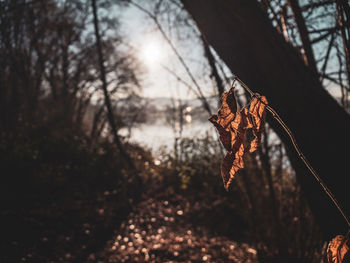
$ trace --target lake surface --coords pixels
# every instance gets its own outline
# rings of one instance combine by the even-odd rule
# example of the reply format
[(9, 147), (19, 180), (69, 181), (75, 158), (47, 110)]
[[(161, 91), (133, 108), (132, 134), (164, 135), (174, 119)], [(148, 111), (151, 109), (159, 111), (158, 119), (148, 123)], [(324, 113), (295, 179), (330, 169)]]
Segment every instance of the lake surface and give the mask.
[[(174, 141), (176, 137), (179, 137), (179, 124), (175, 124), (175, 129), (169, 124), (165, 120), (159, 119), (152, 123), (145, 123), (138, 126), (132, 129), (130, 138), (130, 142), (134, 142), (145, 148), (150, 150), (155, 156), (159, 156), (161, 149), (165, 149), (167, 153), (173, 150)], [(197, 120), (187, 119), (187, 121), (183, 126), (182, 134), (181, 138), (199, 138), (203, 137), (207, 134), (212, 136), (216, 136), (216, 132), (214, 126), (208, 121), (205, 122)], [(120, 132), (121, 135), (126, 135), (127, 133), (126, 129), (122, 129)]]

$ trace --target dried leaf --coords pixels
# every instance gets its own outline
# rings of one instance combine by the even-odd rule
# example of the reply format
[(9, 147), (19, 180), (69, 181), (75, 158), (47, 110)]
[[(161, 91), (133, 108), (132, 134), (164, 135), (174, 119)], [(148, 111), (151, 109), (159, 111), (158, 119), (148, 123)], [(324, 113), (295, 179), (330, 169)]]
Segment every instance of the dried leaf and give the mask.
[(327, 254), (328, 262), (331, 263), (340, 263), (345, 262), (345, 257), (349, 258), (349, 240), (345, 239), (345, 237), (341, 235), (339, 235), (334, 238), (331, 241), (328, 246), (327, 250)]
[(249, 109), (250, 114), (252, 115), (253, 121), (253, 128), (252, 130), (255, 137), (250, 144), (250, 147), (249, 152), (254, 152), (258, 147), (260, 142), (261, 136), (264, 126), (265, 115), (266, 111), (265, 110), (267, 103), (267, 101), (265, 97), (262, 97), (258, 98), (254, 98), (251, 102)]
[[(226, 190), (228, 190), (229, 186), (233, 179), (236, 172), (240, 169), (244, 168), (244, 160), (243, 158), (246, 152), (253, 152), (257, 149), (260, 139), (263, 127), (265, 115), (265, 109), (267, 102), (266, 97), (255, 98), (251, 101), (249, 109), (245, 108), (238, 112), (236, 101), (234, 95), (234, 88), (231, 88), (229, 92), (222, 95), (222, 105), (217, 115), (214, 115), (209, 119), (217, 129), (220, 135), (220, 140), (225, 148), (228, 152), (222, 163), (221, 169), (221, 173)], [(246, 134), (248, 129), (251, 129), (254, 136), (254, 139), (249, 143), (246, 139)]]
[(208, 120), (210, 121), (214, 124), (218, 131), (220, 135), (220, 140), (227, 151), (231, 151), (231, 142), (230, 123), (235, 119), (237, 108), (237, 106), (233, 91), (233, 89), (231, 89), (228, 93), (224, 93), (222, 96), (222, 105), (218, 112), (218, 115), (214, 115)]

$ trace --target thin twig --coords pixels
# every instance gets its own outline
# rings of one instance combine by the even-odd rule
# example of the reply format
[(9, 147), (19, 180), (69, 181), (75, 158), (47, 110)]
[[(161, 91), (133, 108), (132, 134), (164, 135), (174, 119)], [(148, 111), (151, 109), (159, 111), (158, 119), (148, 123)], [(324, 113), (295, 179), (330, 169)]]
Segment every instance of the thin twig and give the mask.
[(167, 42), (169, 46), (176, 56), (188, 75), (195, 86), (199, 95), (199, 97), (205, 109), (209, 114), (209, 115), (213, 115), (212, 114), (210, 106), (203, 93), (200, 86), (191, 72), (183, 57), (180, 54), (176, 48), (171, 40), (165, 32), (159, 21), (157, 17), (149, 11), (138, 4), (130, 0), (129, 4), (131, 4), (149, 16), (153, 21), (166, 42)]
[[(288, 135), (299, 157), (303, 162), (308, 169), (321, 186), (325, 192), (332, 201), (345, 220), (350, 229), (350, 221), (343, 211), (339, 203), (330, 190), (326, 185), (324, 182), (310, 164), (306, 158), (301, 151), (292, 132), (291, 132), (289, 128), (283, 121), (280, 117), (275, 110), (268, 105), (266, 105), (266, 108), (273, 116), (285, 131)], [(249, 93), (251, 97), (256, 96), (260, 96), (259, 94), (255, 93), (249, 89), (249, 87), (241, 80), (236, 76), (233, 79), (232, 87), (233, 86), (235, 81), (238, 81), (241, 86)]]
[(170, 68), (165, 65), (162, 65), (163, 68), (169, 73), (174, 76), (177, 80), (183, 84), (191, 91), (200, 99), (201, 98), (197, 91), (187, 82), (182, 78), (174, 71), (170, 69)]

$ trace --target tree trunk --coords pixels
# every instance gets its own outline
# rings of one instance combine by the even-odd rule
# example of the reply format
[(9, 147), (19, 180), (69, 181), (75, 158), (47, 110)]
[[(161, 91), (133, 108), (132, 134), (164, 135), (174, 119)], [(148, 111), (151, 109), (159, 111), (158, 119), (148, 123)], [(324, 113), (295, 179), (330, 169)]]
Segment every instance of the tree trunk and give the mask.
[(114, 116), (108, 91), (107, 88), (107, 84), (104, 64), (104, 60), (100, 41), (100, 37), (98, 19), (96, 4), (96, 0), (92, 0), (91, 3), (93, 11), (93, 18), (95, 33), (96, 41), (96, 45), (98, 53), (100, 73), (100, 78), (102, 83), (102, 87), (105, 99), (105, 104), (107, 111), (107, 115), (109, 122), (113, 135), (114, 141), (122, 157), (126, 161), (130, 168), (134, 168), (134, 165), (130, 157), (124, 148), (121, 142), (117, 133), (117, 128), (115, 122)]
[(220, 100), (224, 91), (224, 87), (223, 82), (220, 76), (216, 66), (216, 62), (214, 56), (211, 51), (210, 48), (210, 47), (205, 38), (202, 34), (200, 36), (201, 38), (204, 50), (204, 54), (208, 61), (208, 63), (211, 69), (211, 78), (212, 76), (215, 80), (218, 92), (218, 96)]
[[(343, 43), (343, 46), (345, 57), (346, 68), (347, 72), (348, 84), (350, 84), (350, 35), (349, 37), (350, 31), (350, 10), (349, 6), (346, 2), (346, 1), (341, 0), (337, 0), (336, 4), (338, 13), (337, 16), (337, 22), (340, 27), (341, 34)], [(343, 10), (345, 14), (345, 16), (344, 17)], [(346, 15), (346, 20), (345, 18)]]
[[(267, 16), (259, 6), (257, 1), (251, 0), (182, 0), (185, 7), (192, 16), (200, 30), (228, 67), (254, 91), (266, 96), (271, 107), (275, 109), (293, 132), (301, 149), (312, 165), (332, 191), (344, 209), (346, 214), (350, 215), (349, 186), (345, 181), (348, 174), (348, 157), (346, 153), (350, 145), (350, 117), (322, 87), (315, 72), (305, 65), (297, 53), (272, 26)], [(319, 185), (305, 168), (298, 157), (285, 133), (269, 114), (268, 121), (286, 145), (290, 159), (313, 212), (327, 238), (347, 231), (348, 227), (344, 220)]]
[(307, 64), (310, 68), (316, 72), (318, 72), (315, 60), (313, 51), (308, 32), (302, 12), (299, 5), (298, 0), (288, 0), (289, 5), (290, 5), (293, 12), (294, 18), (302, 41), (304, 52), (305, 50), (305, 55), (307, 59)]

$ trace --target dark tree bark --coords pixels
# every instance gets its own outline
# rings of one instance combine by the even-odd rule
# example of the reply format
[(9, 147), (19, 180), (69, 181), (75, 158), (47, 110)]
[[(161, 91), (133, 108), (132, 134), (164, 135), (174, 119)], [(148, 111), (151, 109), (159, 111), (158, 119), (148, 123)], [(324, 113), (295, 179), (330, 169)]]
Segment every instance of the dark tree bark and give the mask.
[[(315, 72), (308, 68), (297, 53), (272, 26), (266, 14), (259, 6), (257, 1), (251, 0), (182, 0), (184, 5), (209, 43), (232, 71), (240, 77), (254, 91), (266, 96), (270, 104), (280, 115), (293, 132), (301, 149), (312, 165), (332, 191), (345, 210), (346, 214), (350, 215), (349, 184), (345, 182), (349, 172), (347, 152), (350, 146), (350, 117), (323, 88)], [(344, 220), (318, 184), (300, 161), (285, 133), (269, 114), (268, 121), (286, 145), (289, 157), (297, 173), (297, 176), (314, 214), (327, 238), (336, 234), (347, 232), (348, 228)]]
[(107, 88), (106, 74), (105, 71), (103, 54), (101, 45), (100, 38), (97, 9), (96, 6), (96, 0), (91, 0), (91, 3), (93, 11), (93, 18), (94, 26), (96, 41), (96, 45), (98, 54), (100, 73), (100, 77), (105, 100), (105, 104), (107, 111), (107, 115), (108, 119), (113, 135), (114, 141), (121, 155), (132, 169), (134, 165), (130, 157), (124, 148), (117, 133), (117, 129), (112, 108), (109, 94)]

